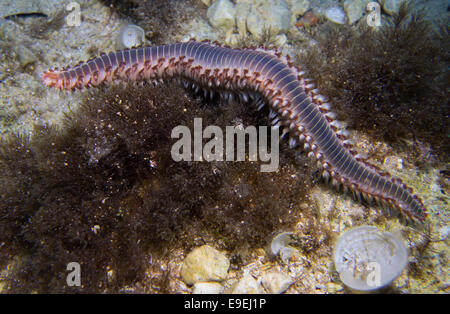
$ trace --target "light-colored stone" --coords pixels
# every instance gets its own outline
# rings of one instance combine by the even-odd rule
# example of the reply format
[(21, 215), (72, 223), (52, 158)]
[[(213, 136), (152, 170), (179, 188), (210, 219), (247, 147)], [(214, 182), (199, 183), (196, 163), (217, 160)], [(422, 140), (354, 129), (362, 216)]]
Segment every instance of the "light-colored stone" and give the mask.
[(232, 294), (261, 294), (264, 292), (259, 281), (254, 278), (249, 274), (247, 274), (235, 285), (232, 291)]
[(17, 52), (18, 60), (19, 62), (22, 67), (26, 67), (27, 65), (35, 63), (37, 59), (36, 55), (28, 48), (21, 44), (19, 44), (15, 49), (16, 54)]
[(190, 285), (203, 281), (221, 281), (226, 278), (230, 264), (228, 258), (222, 253), (207, 245), (195, 249), (186, 256), (181, 269), (181, 276), (186, 283)]
[(223, 293), (224, 289), (224, 288), (220, 283), (214, 282), (199, 282), (194, 284), (193, 289), (193, 294), (219, 294)]
[(262, 275), (262, 284), (268, 293), (275, 294), (280, 294), (286, 291), (292, 283), (292, 279), (286, 274), (278, 271), (270, 271)]
[(339, 24), (344, 24), (345, 22), (345, 13), (342, 8), (338, 7), (332, 7), (328, 9), (327, 9), (325, 13), (325, 15), (327, 18), (329, 20), (334, 23)]
[(344, 10), (346, 13), (348, 20), (348, 24), (352, 25), (352, 24), (356, 23), (359, 19), (361, 19), (366, 11), (366, 7), (369, 2), (371, 2), (371, 0), (345, 0), (343, 4)]
[(326, 284), (326, 287), (327, 293), (333, 294), (343, 290), (343, 289), (342, 285), (331, 282), (330, 282)]
[(310, 6), (310, 1), (308, 0), (286, 0), (288, 4), (290, 10), (292, 14), (291, 19), (291, 27), (293, 24), (294, 26), (297, 21), (297, 17), (302, 16), (309, 10)]
[(235, 25), (235, 6), (231, 1), (227, 0), (217, 0), (207, 9), (207, 15), (208, 19), (212, 26), (226, 32), (233, 29)]
[(291, 25), (291, 12), (285, 0), (255, 0), (255, 3), (251, 9), (247, 17), (247, 28), (250, 33), (257, 38), (261, 38), (264, 33), (264, 29), (274, 35), (288, 31)]
[(211, 0), (201, 0), (201, 2), (207, 6), (210, 6), (211, 2)]

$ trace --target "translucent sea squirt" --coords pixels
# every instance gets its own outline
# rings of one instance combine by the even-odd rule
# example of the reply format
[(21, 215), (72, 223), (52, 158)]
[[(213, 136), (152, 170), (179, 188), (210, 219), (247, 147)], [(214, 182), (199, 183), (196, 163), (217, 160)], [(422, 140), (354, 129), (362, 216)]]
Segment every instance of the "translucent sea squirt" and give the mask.
[(345, 232), (339, 237), (334, 250), (334, 258), (335, 266), (343, 283), (353, 290), (362, 291), (370, 291), (379, 289), (388, 285), (399, 276), (408, 263), (408, 250), (401, 240), (388, 232), (382, 233), (376, 227), (370, 226), (363, 226), (353, 228)]

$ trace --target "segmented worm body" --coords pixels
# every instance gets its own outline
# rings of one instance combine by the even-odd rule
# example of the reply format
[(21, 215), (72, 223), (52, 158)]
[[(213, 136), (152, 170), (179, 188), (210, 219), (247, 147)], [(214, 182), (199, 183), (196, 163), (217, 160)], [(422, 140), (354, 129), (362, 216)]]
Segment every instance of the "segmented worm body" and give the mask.
[(291, 147), (302, 146), (311, 158), (315, 159), (325, 178), (352, 191), (357, 196), (366, 198), (397, 209), (407, 217), (415, 221), (424, 221), (426, 217), (426, 210), (420, 199), (399, 179), (394, 178), (369, 163), (352, 150), (352, 145), (346, 132), (340, 125), (326, 100), (310, 82), (303, 78), (303, 72), (289, 61), (289, 57), (281, 55), (278, 51), (255, 48), (233, 49), (205, 42), (190, 41), (183, 43), (179, 43), (112, 52), (79, 64), (73, 68), (49, 70), (42, 75), (44, 84), (51, 87), (73, 90), (119, 81), (140, 80), (154, 81), (176, 79), (190, 87), (219, 93), (226, 98), (237, 96), (246, 103), (251, 97), (260, 106), (269, 105), (274, 122), (289, 132)]

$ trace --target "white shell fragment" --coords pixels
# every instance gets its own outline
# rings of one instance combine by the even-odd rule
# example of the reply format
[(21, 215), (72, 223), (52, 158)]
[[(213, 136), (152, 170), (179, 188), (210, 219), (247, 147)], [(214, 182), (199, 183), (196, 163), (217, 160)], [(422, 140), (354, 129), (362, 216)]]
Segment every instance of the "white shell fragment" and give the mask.
[(132, 24), (124, 24), (120, 29), (118, 38), (117, 43), (117, 49), (131, 48), (139, 46), (145, 42), (145, 34), (144, 30), (140, 27), (136, 25)]
[(343, 283), (352, 289), (360, 291), (369, 291), (378, 289), (389, 284), (398, 277), (406, 266), (408, 261), (408, 249), (403, 242), (388, 232), (382, 233), (376, 227), (370, 226), (361, 226), (349, 230), (342, 234), (338, 240), (334, 250), (334, 261), (337, 270)]

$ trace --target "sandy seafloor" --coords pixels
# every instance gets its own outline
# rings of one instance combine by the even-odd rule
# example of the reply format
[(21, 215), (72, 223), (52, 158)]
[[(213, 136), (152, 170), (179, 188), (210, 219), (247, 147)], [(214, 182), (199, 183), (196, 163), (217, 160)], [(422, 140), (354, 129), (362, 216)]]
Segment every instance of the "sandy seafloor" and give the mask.
[[(30, 31), (42, 17), (38, 16), (21, 16), (15, 19), (2, 19), (0, 26), (0, 42), (3, 53), (0, 57), (0, 134), (4, 139), (13, 131), (32, 136), (32, 125), (48, 123), (59, 125), (64, 113), (76, 109), (81, 100), (82, 92), (78, 91), (73, 93), (48, 89), (41, 83), (40, 74), (50, 68), (76, 64), (100, 53), (115, 50), (121, 25), (127, 22), (126, 18), (97, 1), (78, 1), (81, 5), (82, 20), (79, 26), (70, 26), (62, 19), (61, 26), (48, 30), (46, 36), (34, 37)], [(431, 241), (421, 263), (427, 269), (420, 277), (408, 276), (406, 269), (393, 284), (392, 290), (396, 293), (448, 293), (450, 284), (448, 259), (449, 255), (449, 199), (448, 178), (443, 179), (447, 184), (442, 186), (441, 171), (448, 170), (448, 165), (436, 163), (428, 167), (416, 168), (408, 162), (405, 153), (395, 151), (387, 143), (379, 142), (360, 132), (350, 130), (358, 151), (376, 150), (387, 157), (383, 160), (371, 160), (377, 165), (402, 179), (420, 195), (429, 211), (428, 223), (431, 228)], [(266, 247), (249, 249), (252, 262), (237, 269), (230, 269), (227, 278), (221, 282), (226, 292), (232, 291), (232, 287), (245, 275), (250, 275), (258, 280), (266, 271), (273, 270), (291, 277), (291, 283), (285, 293), (341, 293), (348, 292), (337, 276), (333, 266), (332, 253), (333, 247), (321, 248), (325, 253), (319, 258), (309, 260), (300, 254), (287, 264), (279, 259), (267, 259)], [(337, 234), (354, 225), (374, 224), (374, 214), (363, 214), (365, 207), (331, 189), (318, 185), (309, 190), (309, 199), (314, 200), (324, 217), (332, 210), (339, 213), (340, 219), (322, 222), (330, 224), (331, 231)], [(230, 40), (231, 35), (212, 27), (207, 20), (206, 12), (207, 6), (199, 1), (198, 7), (187, 10), (186, 17), (175, 33), (167, 34), (167, 42), (185, 41), (190, 38), (205, 39)], [(171, 252), (171, 262), (164, 266), (170, 270), (170, 291), (174, 293), (192, 293), (192, 287), (185, 284), (180, 276), (180, 268), (187, 253), (179, 249)], [(376, 227), (382, 230), (405, 236), (404, 241), (411, 247), (425, 240), (423, 234), (393, 218)], [(294, 39), (303, 32), (293, 25), (288, 34), (277, 37), (283, 51), (288, 53), (296, 48)], [(51, 0), (40, 10), (49, 16), (56, 16), (70, 1)], [(15, 293), (7, 290), (0, 280), (0, 291), (4, 293)], [(123, 287), (123, 292), (133, 292), (134, 287)], [(414, 256), (410, 256), (410, 263), (416, 262)], [(8, 267), (1, 272), (3, 277), (8, 271)], [(147, 40), (146, 44), (153, 44)]]

